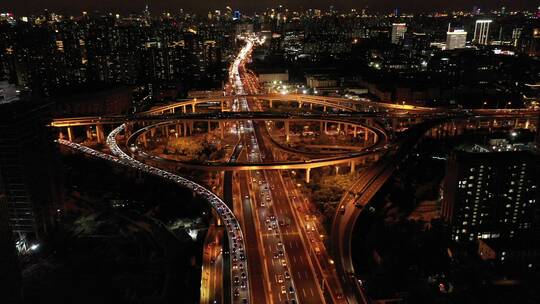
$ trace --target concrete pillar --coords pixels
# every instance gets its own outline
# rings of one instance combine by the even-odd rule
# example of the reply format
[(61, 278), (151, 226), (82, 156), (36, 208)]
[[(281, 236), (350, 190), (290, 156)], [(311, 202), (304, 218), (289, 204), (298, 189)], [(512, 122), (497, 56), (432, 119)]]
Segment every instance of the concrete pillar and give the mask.
[(185, 122), (183, 122), (183, 131), (184, 135), (182, 136), (187, 137), (187, 123)]
[(182, 107), (182, 113), (186, 113), (186, 107), (184, 104)]
[(272, 108), (273, 107), (273, 103), (272, 99), (269, 99), (269, 108)]
[(339, 167), (337, 164), (335, 167), (335, 174), (338, 175), (339, 173)]
[(196, 111), (196, 103), (192, 103), (191, 105), (192, 109), (192, 113), (195, 113)]
[(180, 126), (178, 123), (175, 125), (175, 129), (177, 136), (181, 136), (181, 131)]
[(302, 108), (303, 104), (303, 102), (302, 101), (298, 101), (298, 108)]
[(68, 126), (67, 129), (68, 139), (69, 141), (73, 141), (73, 132), (72, 128)]
[(290, 138), (290, 130), (289, 121), (285, 121), (285, 128), (286, 142), (289, 142)]
[(328, 124), (325, 120), (324, 125), (324, 132), (326, 135), (327, 132)]
[(224, 133), (225, 123), (221, 121), (220, 120), (219, 125), (221, 135), (221, 139), (224, 139)]
[(356, 162), (352, 161), (350, 163), (350, 172), (352, 175), (355, 171), (355, 163)]
[(314, 109), (313, 108), (313, 103), (310, 103), (310, 110)]
[(157, 128), (153, 128), (151, 129), (150, 130), (150, 137), (153, 138), (155, 137), (156, 129)]
[(369, 131), (366, 129), (364, 129), (364, 142), (367, 143), (368, 143), (369, 139)]
[(90, 128), (88, 126), (86, 129), (86, 136), (87, 140), (92, 140), (92, 132)]
[(356, 138), (357, 136), (357, 126), (354, 126), (353, 131), (353, 137)]
[(147, 148), (148, 143), (147, 140), (146, 132), (141, 135), (141, 139), (145, 148)]
[(323, 112), (327, 112), (327, 107), (325, 106), (323, 106)]
[(97, 124), (96, 127), (97, 142), (99, 143), (103, 143), (105, 139), (104, 133), (103, 130), (103, 126), (101, 124)]
[(306, 183), (309, 184), (310, 182), (310, 172), (311, 168), (307, 168), (306, 171)]

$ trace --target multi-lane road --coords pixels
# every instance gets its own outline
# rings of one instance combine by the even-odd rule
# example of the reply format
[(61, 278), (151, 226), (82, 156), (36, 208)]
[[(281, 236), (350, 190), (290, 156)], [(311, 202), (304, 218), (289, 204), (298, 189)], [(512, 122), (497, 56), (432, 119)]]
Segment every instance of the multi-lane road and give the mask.
[[(253, 47), (262, 42), (254, 36), (244, 37), (245, 43), (229, 70), (229, 82), (225, 89), (226, 96), (220, 101), (229, 103), (233, 113), (179, 115), (174, 113), (175, 107), (191, 106), (194, 113), (198, 100), (186, 101), (136, 117), (101, 117), (73, 119), (53, 122), (52, 126), (61, 127), (123, 123), (109, 134), (106, 141), (112, 155), (100, 152), (69, 141), (59, 139), (59, 143), (88, 154), (143, 171), (174, 182), (193, 191), (207, 200), (215, 210), (223, 227), (211, 226), (204, 249), (201, 298), (201, 303), (221, 303), (231, 301), (235, 303), (261, 302), (268, 303), (364, 303), (368, 302), (355, 276), (352, 262), (350, 240), (355, 223), (360, 213), (375, 207), (370, 205), (371, 199), (389, 178), (426, 130), (438, 123), (438, 120), (429, 120), (410, 129), (401, 140), (389, 145), (382, 141), (364, 151), (347, 153), (338, 157), (326, 159), (327, 163), (317, 160), (322, 165), (334, 165), (342, 161), (350, 161), (367, 153), (388, 153), (387, 157), (362, 172), (359, 178), (341, 200), (332, 228), (332, 260), (318, 234), (315, 225), (305, 215), (307, 200), (297, 189), (289, 173), (278, 169), (306, 168), (316, 163), (302, 162), (277, 166), (278, 158), (264, 120), (304, 118), (332, 119), (343, 122), (356, 122), (360, 119), (389, 118), (393, 112), (369, 113), (290, 114), (262, 113), (261, 99), (257, 98), (258, 82), (255, 75), (245, 68)], [(134, 119), (153, 121), (159, 126), (182, 119), (207, 119), (221, 119), (236, 127), (239, 139), (228, 162), (210, 170), (229, 170), (233, 166), (242, 167), (241, 171), (226, 173), (224, 194), (229, 206), (218, 196), (202, 186), (190, 180), (135, 159), (122, 150), (116, 141), (122, 133), (127, 138), (125, 122)], [(437, 109), (412, 107), (408, 110), (433, 118), (449, 118), (459, 116), (506, 116), (531, 114), (511, 111), (490, 110), (467, 113), (463, 111), (441, 111)], [(349, 110), (348, 102), (337, 98), (300, 96), (307, 102)], [(381, 138), (386, 136), (385, 129), (370, 124), (371, 130)], [(384, 106), (384, 110), (403, 110), (403, 106)], [(219, 239), (222, 233), (227, 236), (224, 249)], [(148, 131), (150, 125), (134, 133)]]

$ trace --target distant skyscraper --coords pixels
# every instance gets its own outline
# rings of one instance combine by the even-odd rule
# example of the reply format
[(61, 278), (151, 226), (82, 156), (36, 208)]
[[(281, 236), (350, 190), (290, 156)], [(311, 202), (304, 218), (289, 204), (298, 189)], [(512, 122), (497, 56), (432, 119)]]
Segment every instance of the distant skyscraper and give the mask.
[(475, 24), (475, 28), (473, 40), (476, 43), (482, 45), (487, 45), (489, 40), (489, 29), (490, 25), (492, 22), (492, 20), (488, 20), (484, 19), (485, 20), (477, 20)]
[(393, 25), (392, 23), (391, 43), (394, 44), (398, 44), (402, 41), (407, 30), (407, 27), (405, 23), (394, 23)]
[(467, 32), (463, 30), (456, 30), (447, 32), (446, 49), (449, 50), (464, 48), (465, 48), (466, 44), (467, 36)]
[(452, 239), (456, 241), (474, 241), (478, 239), (486, 239), (499, 238), (510, 239), (533, 233), (540, 223), (538, 203), (540, 180), (540, 156), (527, 152), (470, 152), (458, 151), (453, 154), (448, 163), (444, 184), (444, 193), (442, 209), (442, 217), (450, 226)]

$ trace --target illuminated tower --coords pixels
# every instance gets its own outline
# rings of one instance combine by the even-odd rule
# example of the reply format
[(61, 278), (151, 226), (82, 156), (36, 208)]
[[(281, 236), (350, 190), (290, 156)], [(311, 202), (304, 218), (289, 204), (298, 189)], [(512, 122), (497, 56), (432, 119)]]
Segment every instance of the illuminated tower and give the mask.
[(447, 32), (446, 49), (449, 50), (464, 48), (466, 47), (467, 32), (463, 30), (456, 30)]
[(407, 30), (407, 27), (405, 23), (394, 23), (393, 25), (392, 23), (391, 43), (394, 44), (398, 44), (402, 41)]
[(490, 25), (492, 22), (492, 20), (483, 19), (485, 20), (477, 20), (475, 24), (475, 28), (473, 40), (476, 44), (485, 45), (487, 45), (489, 40), (489, 29)]

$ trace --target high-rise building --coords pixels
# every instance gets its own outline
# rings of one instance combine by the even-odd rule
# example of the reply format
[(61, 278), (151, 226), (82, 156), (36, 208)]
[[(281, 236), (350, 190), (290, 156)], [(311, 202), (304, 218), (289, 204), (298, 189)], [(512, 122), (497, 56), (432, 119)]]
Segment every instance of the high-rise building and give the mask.
[(529, 151), (507, 152), (475, 152), (455, 151), (448, 162), (443, 191), (442, 218), (449, 224), (452, 239), (456, 241), (474, 241), (478, 239), (510, 239), (527, 235), (537, 231), (540, 221), (538, 202), (540, 182), (540, 156)]
[(464, 48), (465, 48), (466, 44), (467, 36), (467, 32), (463, 30), (456, 30), (447, 32), (446, 49), (449, 50)]
[(10, 220), (7, 205), (7, 198), (5, 194), (5, 190), (2, 187), (2, 177), (0, 174), (0, 268), (2, 269), (2, 273), (0, 276), (0, 283), (4, 290), (2, 297), (4, 303), (21, 303), (21, 287), (20, 283), (21, 277), (12, 231), (10, 225), (9, 226)]
[(404, 23), (394, 23), (393, 25), (392, 23), (391, 42), (393, 44), (398, 44), (402, 41), (407, 30), (407, 25)]
[(52, 148), (54, 143), (45, 125), (50, 122), (50, 105), (28, 100), (11, 100), (10, 102), (0, 103), (0, 188), (5, 196), (10, 227), (14, 234), (17, 242), (31, 245), (38, 241), (53, 224), (54, 205), (58, 192), (55, 175), (59, 172), (55, 165)]
[(486, 19), (480, 19), (482, 20), (477, 20), (475, 24), (475, 28), (473, 40), (476, 44), (485, 45), (487, 45), (489, 41), (489, 31), (490, 25), (492, 22), (492, 20)]

